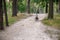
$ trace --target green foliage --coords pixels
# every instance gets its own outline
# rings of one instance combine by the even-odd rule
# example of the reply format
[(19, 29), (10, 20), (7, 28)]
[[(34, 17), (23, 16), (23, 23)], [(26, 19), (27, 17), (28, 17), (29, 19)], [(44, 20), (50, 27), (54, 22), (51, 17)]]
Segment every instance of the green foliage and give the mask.
[(21, 3), (18, 7), (18, 10), (21, 12), (25, 12), (26, 8), (26, 6), (22, 4)]
[[(38, 7), (43, 7), (44, 8), (45, 6), (45, 2), (49, 2), (49, 0), (30, 0), (30, 12), (34, 12), (33, 7), (33, 6), (36, 2), (36, 5), (34, 7), (38, 5), (40, 6)], [(27, 7), (27, 0), (18, 0), (17, 5), (18, 11), (23, 12), (25, 12)], [(7, 7), (8, 11), (10, 9), (12, 9), (12, 1), (8, 2), (6, 2)], [(54, 2), (58, 3), (58, 0), (54, 0)]]
[(23, 12), (27, 11), (26, 10), (26, 6), (25, 2), (26, 4), (25, 0), (18, 0), (18, 11)]
[(12, 2), (6, 2), (6, 6), (8, 10), (11, 9), (12, 9)]
[(25, 0), (19, 0), (17, 1), (21, 3), (21, 2)]
[(41, 0), (34, 0), (34, 2), (38, 4), (39, 2), (40, 4)]
[(40, 6), (44, 8), (45, 6), (45, 2), (41, 2)]
[(31, 11), (33, 14), (34, 11), (32, 6), (30, 9), (30, 13)]

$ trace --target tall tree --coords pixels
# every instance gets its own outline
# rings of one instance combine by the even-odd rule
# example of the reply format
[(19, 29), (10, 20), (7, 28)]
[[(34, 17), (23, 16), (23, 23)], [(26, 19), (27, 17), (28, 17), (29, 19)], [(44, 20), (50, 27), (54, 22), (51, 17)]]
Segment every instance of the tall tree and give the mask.
[(0, 29), (3, 30), (4, 29), (3, 24), (3, 11), (2, 4), (2, 0), (0, 0)]
[(17, 16), (17, 0), (12, 0), (12, 16)]
[(8, 24), (8, 20), (7, 11), (6, 4), (6, 0), (3, 0), (4, 6), (4, 12), (5, 14), (6, 26), (10, 26)]
[(53, 0), (49, 0), (49, 10), (48, 19), (53, 19)]
[(59, 14), (60, 12), (60, 0), (58, 0), (59, 7), (58, 11), (59, 9)]
[(27, 10), (30, 15), (30, 0), (28, 0), (28, 3)]
[(46, 2), (46, 13), (48, 13), (48, 6)]
[(46, 8), (45, 12), (48, 13), (48, 2), (49, 1), (45, 0), (46, 5), (45, 3), (46, 7)]

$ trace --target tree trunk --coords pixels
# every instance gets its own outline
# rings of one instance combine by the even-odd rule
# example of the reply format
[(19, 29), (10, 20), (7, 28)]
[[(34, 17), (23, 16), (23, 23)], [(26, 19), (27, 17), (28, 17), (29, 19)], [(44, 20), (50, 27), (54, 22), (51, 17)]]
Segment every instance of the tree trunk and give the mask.
[(3, 24), (3, 11), (2, 4), (2, 0), (0, 0), (0, 30), (3, 30), (4, 29)]
[(48, 19), (53, 19), (53, 0), (49, 0), (49, 10)]
[(7, 13), (6, 2), (7, 1), (3, 0), (4, 6), (4, 12), (5, 14), (6, 26), (10, 26), (8, 24), (8, 18)]
[(12, 5), (12, 16), (17, 16), (17, 0), (13, 0)]
[(46, 11), (44, 12), (48, 13), (48, 3), (46, 1)]
[(60, 14), (60, 0), (58, 0), (59, 8), (58, 10)]
[(28, 4), (27, 9), (29, 15), (30, 13), (30, 0), (28, 0)]

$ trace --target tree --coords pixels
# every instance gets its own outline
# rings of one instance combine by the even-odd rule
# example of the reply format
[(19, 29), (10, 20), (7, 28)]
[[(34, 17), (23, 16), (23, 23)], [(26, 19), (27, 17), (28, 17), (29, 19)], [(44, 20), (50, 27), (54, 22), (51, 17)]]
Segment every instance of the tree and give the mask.
[(44, 12), (48, 13), (48, 0), (45, 0), (46, 5), (45, 3), (46, 7), (46, 11)]
[(49, 10), (48, 19), (53, 19), (53, 0), (49, 0)]
[(17, 16), (17, 0), (12, 0), (12, 16)]
[(46, 13), (48, 13), (48, 3), (46, 1)]
[(10, 26), (8, 24), (8, 18), (7, 13), (6, 2), (7, 1), (3, 0), (4, 6), (4, 12), (5, 14), (6, 26)]
[(2, 0), (0, 0), (0, 29), (3, 30), (4, 29), (3, 22), (3, 11), (2, 4)]
[(60, 0), (58, 0), (59, 8), (59, 14), (60, 12)]
[(30, 0), (28, 0), (28, 4), (27, 9), (29, 15), (30, 13)]

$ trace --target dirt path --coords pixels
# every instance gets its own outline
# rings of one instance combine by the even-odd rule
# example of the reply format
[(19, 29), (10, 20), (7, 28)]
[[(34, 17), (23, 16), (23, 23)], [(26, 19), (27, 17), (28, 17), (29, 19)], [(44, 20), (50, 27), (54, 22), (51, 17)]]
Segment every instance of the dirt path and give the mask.
[(35, 21), (35, 14), (32, 14), (34, 15), (30, 17), (17, 22), (11, 26), (6, 29), (5, 31), (1, 31), (0, 34), (0, 40), (54, 40), (56, 39), (52, 38), (51, 37), (49, 34), (48, 28), (44, 25), (41, 23), (41, 20), (45, 18), (47, 15), (45, 14), (37, 14), (39, 15), (38, 18), (39, 16), (39, 21)]

